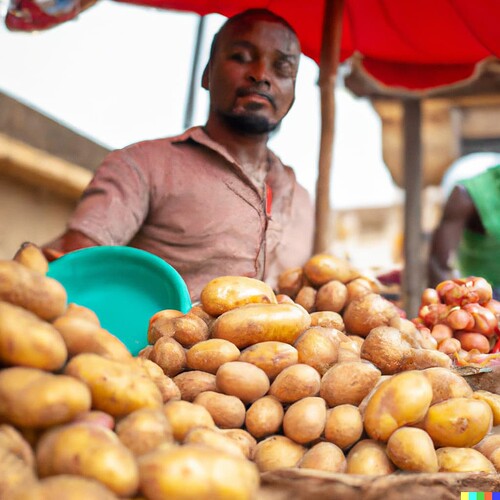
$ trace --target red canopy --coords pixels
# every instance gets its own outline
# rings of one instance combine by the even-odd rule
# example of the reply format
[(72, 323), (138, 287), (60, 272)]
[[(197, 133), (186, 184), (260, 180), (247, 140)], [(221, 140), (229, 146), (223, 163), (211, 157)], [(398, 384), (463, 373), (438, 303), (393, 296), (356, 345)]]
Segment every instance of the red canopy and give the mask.
[[(476, 63), (489, 56), (500, 56), (500, 40), (498, 24), (500, 17), (500, 2), (496, 0), (345, 0), (343, 15), (340, 61), (344, 61), (355, 53), (361, 54), (364, 69), (383, 84), (411, 89), (425, 89), (452, 83), (469, 77), (473, 74)], [(325, 0), (205, 0), (118, 0), (123, 2), (159, 8), (193, 12), (203, 15), (214, 13), (230, 16), (246, 8), (257, 7), (267, 8), (287, 19), (297, 32), (302, 44), (303, 53), (319, 63), (322, 39), (322, 31)], [(58, 11), (51, 2), (51, 11), (44, 9), (42, 0), (13, 0), (6, 18), (6, 24), (9, 29), (27, 31), (48, 28), (77, 15), (81, 10), (94, 3), (94, 0), (59, 0), (54, 3), (62, 5)]]

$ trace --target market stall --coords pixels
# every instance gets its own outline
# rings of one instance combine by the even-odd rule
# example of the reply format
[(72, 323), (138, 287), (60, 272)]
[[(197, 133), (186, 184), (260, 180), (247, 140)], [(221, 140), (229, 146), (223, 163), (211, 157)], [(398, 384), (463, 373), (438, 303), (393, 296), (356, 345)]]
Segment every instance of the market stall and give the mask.
[[(319, 63), (322, 125), (316, 196), (316, 224), (315, 251), (327, 250), (329, 241), (328, 231), (330, 214), (330, 176), (332, 165), (335, 115), (334, 89), (338, 64), (356, 55), (361, 57), (362, 69), (384, 86), (407, 89), (419, 93), (427, 89), (438, 88), (474, 77), (477, 63), (489, 57), (500, 55), (500, 49), (496, 29), (499, 5), (493, 0), (476, 5), (464, 0), (412, 3), (389, 1), (330, 0), (305, 3), (276, 0), (264, 3), (247, 0), (216, 2), (196, 0), (135, 0), (130, 3), (160, 8), (195, 12), (201, 15), (218, 13), (229, 16), (246, 8), (266, 7), (287, 19), (296, 30), (302, 44), (303, 52)], [(406, 198), (405, 205), (405, 261), (412, 264), (405, 272), (403, 285), (406, 309), (415, 314), (421, 289), (420, 280), (422, 269), (417, 265), (421, 242), (421, 165), (420, 126), (421, 112), (418, 99), (409, 98), (405, 101), (405, 128), (404, 153)], [(6, 18), (8, 29), (29, 31), (49, 28), (73, 18), (94, 3), (85, 1), (56, 4), (48, 10), (34, 0), (14, 0)]]
[[(500, 490), (499, 303), (491, 298), (491, 287), (483, 278), (443, 283), (423, 295), (419, 316), (410, 320), (379, 293), (379, 284), (334, 255), (316, 254), (301, 268), (284, 271), (276, 291), (260, 280), (238, 276), (213, 278), (203, 289), (200, 303), (192, 306), (179, 276), (164, 272), (165, 263), (152, 265), (152, 254), (127, 247), (95, 247), (68, 254), (49, 266), (38, 246), (25, 243), (11, 260), (0, 261), (0, 467), (0, 499), (67, 498), (83, 499), (144, 498), (149, 500), (242, 498), (271, 500), (355, 496), (370, 499), (432, 496), (451, 500), (461, 492)], [(134, 277), (130, 256), (146, 260), (162, 286), (158, 312), (142, 311), (128, 299), (144, 289)], [(131, 294), (124, 285), (114, 294), (94, 285), (102, 275), (101, 262), (111, 285), (119, 279), (137, 288)], [(99, 315), (87, 306), (89, 289), (101, 297)], [(133, 314), (144, 323), (132, 337), (125, 335)], [(118, 279), (102, 255), (112, 251)], [(87, 265), (94, 254), (96, 266)]]

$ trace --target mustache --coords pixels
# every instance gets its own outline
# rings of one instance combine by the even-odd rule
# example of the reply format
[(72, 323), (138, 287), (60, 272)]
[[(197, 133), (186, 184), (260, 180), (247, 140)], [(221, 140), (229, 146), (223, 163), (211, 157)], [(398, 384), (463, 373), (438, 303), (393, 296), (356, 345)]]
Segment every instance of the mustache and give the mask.
[(236, 93), (237, 97), (243, 97), (251, 95), (257, 95), (262, 97), (268, 100), (275, 109), (276, 107), (275, 101), (272, 95), (259, 89), (255, 87), (245, 87), (247, 88), (242, 88), (238, 89)]

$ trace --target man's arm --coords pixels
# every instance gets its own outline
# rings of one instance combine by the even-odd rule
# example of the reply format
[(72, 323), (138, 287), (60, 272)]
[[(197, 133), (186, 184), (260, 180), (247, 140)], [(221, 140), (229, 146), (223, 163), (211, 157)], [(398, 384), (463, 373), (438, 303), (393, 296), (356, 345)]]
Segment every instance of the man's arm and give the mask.
[(100, 244), (78, 231), (74, 230), (69, 230), (62, 234), (61, 236), (42, 246), (42, 250), (44, 254), (49, 261), (52, 261), (68, 252), (82, 248), (94, 246), (98, 246)]
[(464, 230), (468, 221), (476, 214), (476, 209), (472, 199), (465, 188), (461, 185), (457, 185), (451, 193), (444, 207), (441, 220), (432, 237), (429, 255), (428, 268), (428, 286), (434, 287), (442, 281), (453, 278), (453, 270), (451, 259), (458, 247)]

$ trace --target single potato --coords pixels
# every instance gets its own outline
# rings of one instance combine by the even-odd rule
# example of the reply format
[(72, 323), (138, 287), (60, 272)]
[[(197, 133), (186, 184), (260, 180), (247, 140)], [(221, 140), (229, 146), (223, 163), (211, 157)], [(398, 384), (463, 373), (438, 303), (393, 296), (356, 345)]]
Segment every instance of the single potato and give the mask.
[(297, 466), (300, 468), (320, 470), (328, 472), (342, 473), (346, 471), (347, 463), (344, 454), (340, 448), (334, 444), (329, 442), (320, 442), (311, 447), (302, 457)]
[(90, 409), (92, 401), (91, 392), (85, 383), (70, 376), (52, 374), (33, 368), (14, 367), (0, 370), (0, 421), (5, 421), (23, 428), (46, 428), (71, 421), (77, 415)]
[(245, 427), (252, 436), (259, 439), (278, 433), (283, 423), (284, 411), (282, 403), (273, 396), (268, 395), (256, 400), (247, 410), (245, 420)]
[(72, 358), (65, 368), (64, 373), (85, 383), (90, 389), (92, 396), (92, 405), (94, 409), (103, 411), (115, 417), (122, 417), (140, 408), (157, 408), (163, 405), (163, 397), (158, 388), (148, 375), (138, 366), (132, 363), (126, 363), (108, 359), (93, 353), (83, 353)]
[(268, 377), (265, 372), (253, 364), (240, 361), (233, 361), (221, 365), (217, 371), (216, 376), (216, 384), (219, 391), (225, 394), (235, 396), (240, 399), (243, 403), (248, 404), (252, 403), (267, 393), (270, 386), (270, 382)]
[(400, 427), (418, 422), (423, 419), (426, 414), (432, 399), (432, 386), (428, 379), (422, 372), (414, 370), (400, 373), (383, 382), (374, 392), (367, 404), (364, 414), (365, 430), (372, 439), (383, 441), (387, 441), (393, 432)]
[(191, 402), (201, 393), (208, 391), (217, 392), (216, 375), (202, 371), (196, 370), (194, 371), (188, 371), (180, 373), (172, 379), (180, 391), (182, 401), (183, 400)]
[(276, 341), (263, 341), (248, 347), (242, 351), (238, 361), (251, 363), (260, 368), (267, 374), (270, 380), (274, 380), (277, 375), (284, 369), (294, 364), (298, 363), (298, 353), (295, 347), (287, 343)]
[(328, 410), (325, 426), (324, 435), (326, 441), (331, 442), (343, 450), (346, 450), (359, 441), (363, 433), (363, 422), (361, 413), (356, 406), (348, 404), (342, 404)]
[(401, 470), (416, 472), (424, 472), (433, 473), (439, 470), (437, 457), (433, 442), (429, 435), (423, 429), (408, 427), (401, 427), (394, 432), (390, 437), (387, 443), (387, 454), (393, 463)]
[(199, 342), (194, 345), (187, 351), (186, 356), (187, 367), (192, 370), (199, 370), (215, 374), (220, 366), (227, 362), (239, 360), (240, 355), (240, 351), (235, 345), (228, 341), (223, 339), (210, 339)]
[(215, 423), (218, 427), (223, 429), (232, 428), (238, 428), (242, 426), (245, 420), (246, 410), (245, 405), (238, 397), (224, 394), (212, 391), (206, 391), (201, 393), (195, 398), (193, 402), (206, 408), (211, 415)]
[(282, 403), (293, 403), (308, 396), (315, 396), (319, 394), (321, 379), (320, 375), (316, 369), (306, 364), (299, 363), (283, 369), (272, 383), (269, 389), (269, 394), (275, 397)]
[(222, 276), (211, 280), (201, 291), (200, 299), (204, 311), (212, 316), (216, 317), (228, 311), (248, 304), (263, 303), (277, 303), (275, 295), (272, 289), (269, 285), (262, 281), (252, 278), (240, 276)]
[(310, 326), (310, 317), (306, 310), (297, 304), (284, 303), (280, 304), (251, 304), (231, 310), (219, 316), (212, 326), (211, 330), (213, 338), (220, 338), (228, 340), (241, 349), (262, 341), (278, 341), (292, 344), (304, 330)]
[(106, 427), (85, 423), (75, 423), (51, 429), (40, 438), (36, 450), (36, 456), (38, 472), (41, 478), (61, 474), (71, 474), (91, 478), (104, 485), (119, 496), (132, 496), (137, 490), (139, 479), (137, 464), (131, 451), (121, 443), (117, 435)]
[(257, 443), (254, 456), (254, 460), (257, 465), (260, 472), (270, 471), (290, 467), (295, 467), (306, 452), (306, 448), (283, 435), (273, 435)]
[(333, 365), (323, 376), (321, 380), (320, 391), (320, 395), (327, 402), (328, 406), (333, 407), (338, 405), (347, 404), (358, 406), (374, 387), (381, 376), (381, 371), (372, 364), (367, 362), (350, 361)]
[(283, 427), (284, 435), (296, 442), (302, 444), (310, 443), (320, 438), (325, 428), (326, 418), (326, 405), (324, 400), (319, 397), (306, 397), (292, 404), (285, 412), (283, 420)]
[(468, 398), (452, 398), (436, 404), (430, 407), (423, 423), (423, 427), (431, 437), (437, 447), (455, 447), (460, 448), (471, 447), (477, 444), (488, 434), (492, 427), (493, 415), (490, 406), (484, 401), (478, 399)]
[(450, 447), (443, 447), (436, 450), (440, 473), (441, 472), (454, 472), (469, 473), (476, 472), (495, 473), (496, 470), (493, 464), (482, 454), (478, 451), (472, 448)]
[(386, 446), (381, 442), (369, 439), (365, 439), (360, 441), (351, 448), (346, 457), (347, 463), (346, 472), (349, 474), (357, 474), (377, 476), (390, 474), (396, 470), (386, 453)]
[(178, 400), (169, 402), (164, 406), (163, 410), (171, 426), (174, 437), (177, 441), (182, 442), (190, 431), (197, 427), (202, 427), (215, 428), (215, 424), (213, 418), (205, 407), (186, 401)]
[(158, 450), (143, 456), (139, 460), (140, 482), (140, 491), (149, 500), (163, 500), (167, 498), (178, 498), (204, 500), (214, 500), (233, 499), (250, 500), (256, 497), (260, 482), (259, 474), (255, 464), (246, 459), (200, 445), (187, 444), (182, 446), (163, 450)]

